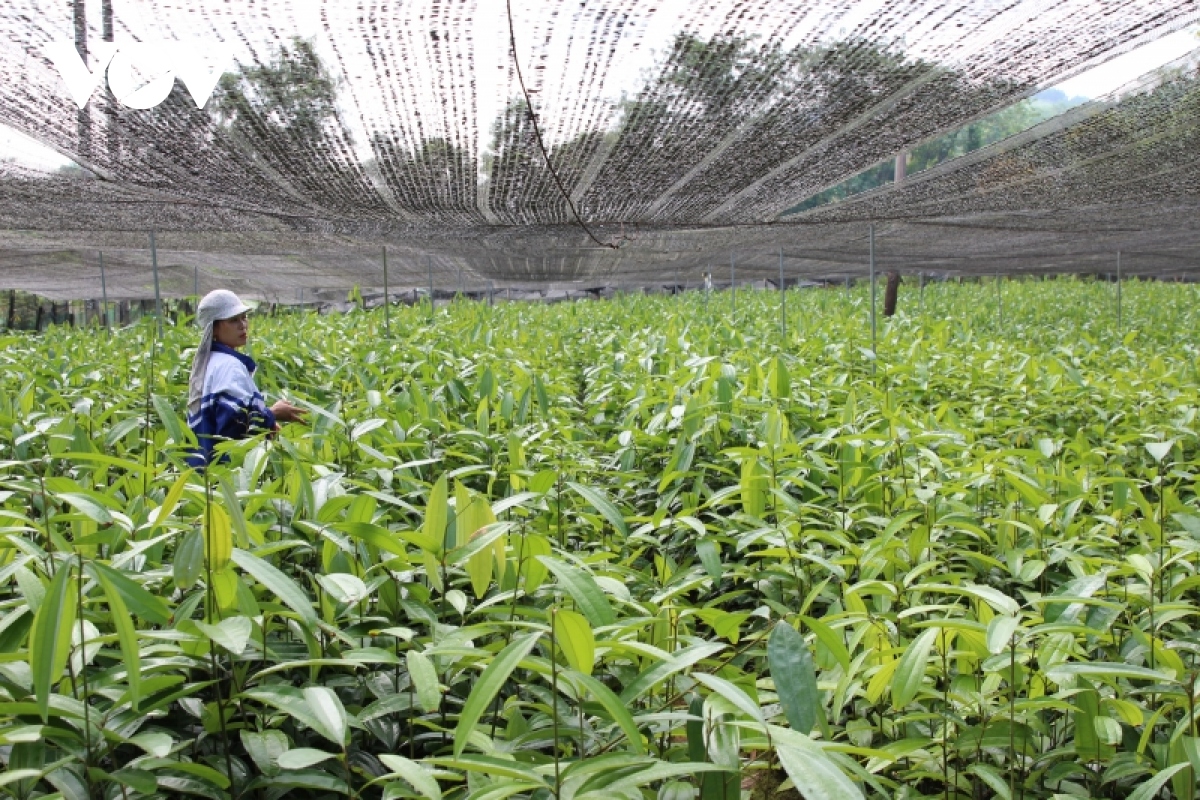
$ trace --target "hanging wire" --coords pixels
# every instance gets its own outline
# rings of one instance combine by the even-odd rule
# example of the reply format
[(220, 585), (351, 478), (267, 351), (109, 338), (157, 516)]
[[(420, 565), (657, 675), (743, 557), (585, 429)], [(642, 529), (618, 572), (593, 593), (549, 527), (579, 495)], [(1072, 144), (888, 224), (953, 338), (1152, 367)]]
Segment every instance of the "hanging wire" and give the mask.
[(557, 172), (553, 166), (543, 140), (541, 132), (521, 70), (517, 50), (511, 4), (511, 0), (506, 0), (506, 5), (513, 65), (524, 97), (538, 147), (560, 193), (570, 208), (577, 223), (598, 246), (619, 250), (619, 244), (601, 241), (581, 218), (575, 205), (565, 189)]

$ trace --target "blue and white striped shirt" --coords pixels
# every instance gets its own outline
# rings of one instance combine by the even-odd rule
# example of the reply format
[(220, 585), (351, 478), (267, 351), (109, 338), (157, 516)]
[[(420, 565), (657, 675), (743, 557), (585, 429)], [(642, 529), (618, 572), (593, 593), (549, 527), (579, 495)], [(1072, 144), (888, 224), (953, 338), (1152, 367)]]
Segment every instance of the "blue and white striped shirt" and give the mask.
[(208, 362), (198, 412), (188, 415), (188, 424), (196, 435), (200, 448), (187, 460), (191, 466), (200, 468), (212, 461), (213, 449), (217, 442), (229, 439), (240, 439), (261, 431), (273, 431), (276, 427), (276, 418), (267, 406), (252, 377), (257, 365), (253, 359), (223, 344), (214, 343)]

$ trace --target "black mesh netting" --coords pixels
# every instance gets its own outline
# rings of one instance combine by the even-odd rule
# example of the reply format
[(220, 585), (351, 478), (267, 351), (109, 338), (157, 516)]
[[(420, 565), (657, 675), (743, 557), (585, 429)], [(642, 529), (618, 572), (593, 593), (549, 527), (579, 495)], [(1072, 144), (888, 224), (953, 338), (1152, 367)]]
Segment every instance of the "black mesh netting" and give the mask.
[[(354, 285), (381, 287), (385, 245), (392, 285), (480, 290), (498, 283), (508, 286), (699, 284), (705, 271), (725, 280), (776, 279), (781, 252), (788, 278), (864, 274), (869, 224), (875, 224), (880, 269), (962, 272), (1108, 271), (1118, 249), (1128, 271), (1166, 276), (1200, 267), (1200, 89), (1188, 63), (1136, 90), (1093, 101), (1007, 139), (872, 191), (792, 215), (783, 212), (857, 173), (1200, 18), (1200, 0), (1158, 1), (783, 3), (773, 0), (516, 2), (511, 32), (504, 2), (201, 2), (94, 0), (54, 3), (19, 0), (0, 6), (0, 121), (74, 161), (59, 169), (0, 159), (0, 285), (59, 298), (97, 298), (102, 257), (111, 299), (144, 297), (153, 291), (148, 231), (154, 229), (161, 288), (170, 297), (223, 285), (283, 303)], [(41, 46), (71, 38), (93, 67), (109, 46), (170, 40), (228, 47), (232, 61), (202, 110), (179, 81), (161, 105), (145, 110), (126, 107), (102, 81), (81, 111)], [(553, 171), (546, 164), (517, 72), (518, 64)]]

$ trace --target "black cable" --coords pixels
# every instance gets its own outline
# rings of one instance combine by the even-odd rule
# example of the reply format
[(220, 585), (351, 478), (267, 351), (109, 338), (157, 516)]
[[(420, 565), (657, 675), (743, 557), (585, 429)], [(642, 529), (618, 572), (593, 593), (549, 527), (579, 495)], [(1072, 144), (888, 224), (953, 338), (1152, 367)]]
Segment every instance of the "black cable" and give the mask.
[(599, 240), (582, 219), (553, 166), (544, 143), (528, 91), (525, 85), (519, 63), (515, 39), (515, 32), (511, 8), (511, 0), (506, 0), (506, 4), (512, 57), (515, 70), (527, 107), (538, 147), (560, 193), (569, 206), (574, 217), (578, 224), (597, 245), (613, 249), (619, 249), (619, 245), (612, 243), (606, 243)]

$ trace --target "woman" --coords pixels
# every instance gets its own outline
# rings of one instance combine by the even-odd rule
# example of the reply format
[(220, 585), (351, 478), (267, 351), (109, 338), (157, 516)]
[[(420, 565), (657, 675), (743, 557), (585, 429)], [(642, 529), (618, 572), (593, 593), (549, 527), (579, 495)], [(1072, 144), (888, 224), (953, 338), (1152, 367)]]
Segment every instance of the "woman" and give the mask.
[(213, 448), (217, 442), (228, 439), (241, 439), (260, 431), (275, 431), (281, 422), (301, 421), (306, 411), (281, 399), (268, 408), (253, 379), (257, 364), (250, 357), (238, 352), (248, 341), (248, 307), (230, 290), (216, 290), (204, 296), (197, 308), (197, 322), (202, 329), (201, 340), (194, 357), (189, 383), (188, 423), (196, 435), (200, 448), (187, 460), (193, 467), (201, 468), (213, 460)]

